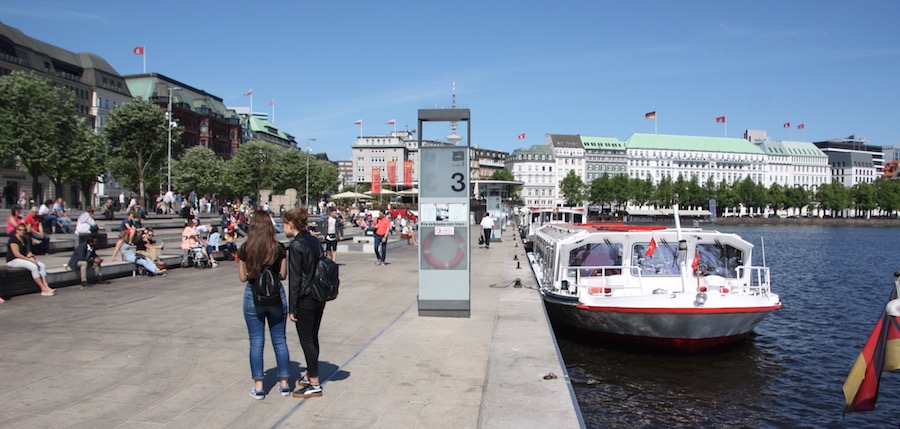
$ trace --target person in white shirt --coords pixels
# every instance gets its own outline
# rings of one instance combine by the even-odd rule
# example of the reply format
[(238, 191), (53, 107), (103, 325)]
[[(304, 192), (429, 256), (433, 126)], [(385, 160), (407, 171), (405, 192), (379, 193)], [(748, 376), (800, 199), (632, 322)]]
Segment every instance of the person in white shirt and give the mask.
[(96, 223), (93, 217), (94, 209), (90, 207), (80, 214), (76, 222), (76, 226), (75, 230), (76, 234), (87, 234), (96, 233), (99, 231), (99, 227)]
[(485, 249), (489, 249), (490, 245), (492, 229), (494, 226), (494, 221), (490, 216), (488, 212), (485, 212), (482, 220), (480, 224), (484, 238)]

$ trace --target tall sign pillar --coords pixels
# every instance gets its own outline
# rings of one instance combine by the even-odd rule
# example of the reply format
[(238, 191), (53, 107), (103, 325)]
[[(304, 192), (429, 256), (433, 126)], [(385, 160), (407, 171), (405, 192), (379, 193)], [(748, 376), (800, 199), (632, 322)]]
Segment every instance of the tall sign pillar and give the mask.
[[(418, 308), (420, 316), (470, 317), (470, 231), (469, 216), (470, 210), (469, 143), (471, 139), (470, 109), (455, 109), (419, 109), (418, 114), (418, 144), (420, 157), (419, 176), (419, 235)], [(422, 147), (423, 122), (463, 122), (467, 124), (468, 137), (465, 146), (440, 146)]]

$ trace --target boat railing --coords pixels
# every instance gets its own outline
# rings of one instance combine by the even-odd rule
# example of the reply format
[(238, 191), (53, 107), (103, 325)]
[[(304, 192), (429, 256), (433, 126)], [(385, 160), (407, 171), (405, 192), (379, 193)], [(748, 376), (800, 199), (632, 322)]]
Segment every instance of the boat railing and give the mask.
[(749, 267), (739, 266), (737, 269), (738, 278), (743, 279), (743, 287), (748, 288), (747, 292), (753, 293), (753, 294), (757, 293), (765, 295), (769, 294), (771, 290), (770, 271), (769, 267), (761, 267), (757, 266)]

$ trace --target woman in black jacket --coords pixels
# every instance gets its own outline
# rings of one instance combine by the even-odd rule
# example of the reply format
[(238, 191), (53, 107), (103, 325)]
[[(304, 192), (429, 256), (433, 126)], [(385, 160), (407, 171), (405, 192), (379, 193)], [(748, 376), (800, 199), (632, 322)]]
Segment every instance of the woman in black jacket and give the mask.
[(322, 397), (322, 389), (319, 380), (319, 370), (318, 366), (319, 346), (318, 334), (326, 302), (314, 300), (311, 293), (311, 285), (322, 250), (319, 240), (308, 232), (308, 213), (306, 207), (298, 207), (283, 214), (284, 233), (293, 239), (288, 248), (289, 262), (289, 319), (295, 322), (299, 338), (307, 363), (307, 372), (297, 382), (298, 389), (292, 395), (296, 397)]

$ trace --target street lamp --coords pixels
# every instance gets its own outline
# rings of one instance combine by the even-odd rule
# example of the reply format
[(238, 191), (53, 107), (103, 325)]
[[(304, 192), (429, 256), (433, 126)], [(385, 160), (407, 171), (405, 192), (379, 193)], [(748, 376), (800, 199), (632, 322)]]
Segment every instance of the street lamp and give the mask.
[(172, 149), (172, 129), (174, 122), (172, 116), (172, 92), (181, 90), (183, 88), (177, 87), (168, 87), (168, 106), (166, 118), (167, 120), (168, 142), (167, 147), (168, 147), (167, 164), (167, 191), (171, 192), (172, 188), (171, 183), (172, 182), (171, 175)]
[(306, 182), (305, 203), (307, 206), (308, 211), (309, 203), (308, 199), (309, 197), (309, 159), (311, 156), (311, 152), (310, 143), (317, 140), (314, 138), (307, 138), (307, 145), (306, 152), (307, 150), (306, 169)]

